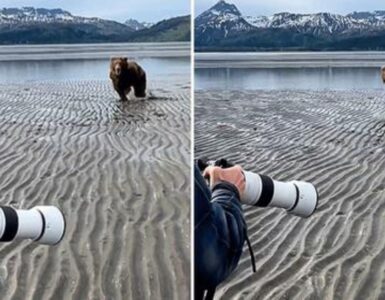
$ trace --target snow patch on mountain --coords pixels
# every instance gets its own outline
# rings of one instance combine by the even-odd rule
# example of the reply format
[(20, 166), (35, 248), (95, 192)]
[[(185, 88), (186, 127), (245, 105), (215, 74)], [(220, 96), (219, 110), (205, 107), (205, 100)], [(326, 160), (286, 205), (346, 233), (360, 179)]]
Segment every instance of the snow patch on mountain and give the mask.
[(127, 26), (136, 31), (141, 30), (148, 28), (149, 28), (154, 25), (154, 23), (146, 22), (141, 22), (134, 19), (130, 19), (125, 22), (125, 23)]
[(385, 15), (375, 14), (370, 13), (360, 14), (355, 13), (345, 16), (328, 13), (304, 14), (279, 13), (272, 16), (260, 16), (256, 17), (250, 16), (245, 17), (246, 21), (256, 28), (294, 28), (301, 32), (306, 32), (310, 31), (327, 32), (331, 33), (354, 29), (361, 29), (373, 27), (385, 26)]
[(29, 23), (95, 23), (100, 21), (102, 19), (96, 18), (89, 18), (74, 16), (70, 13), (61, 9), (49, 9), (29, 7), (25, 7), (21, 8), (4, 8), (0, 9), (0, 24), (6, 24)]
[(385, 28), (385, 11), (365, 12), (355, 12), (345, 16), (337, 14), (327, 13), (303, 14), (297, 14), (286, 12), (278, 13), (271, 16), (243, 16), (236, 6), (223, 0), (220, 1), (197, 17), (195, 24), (198, 33), (205, 32), (209, 29), (216, 29), (221, 31), (225, 37), (231, 33), (235, 33), (238, 31), (248, 31), (259, 28), (281, 28), (293, 30), (302, 33), (310, 33), (316, 35), (331, 35), (356, 30)]

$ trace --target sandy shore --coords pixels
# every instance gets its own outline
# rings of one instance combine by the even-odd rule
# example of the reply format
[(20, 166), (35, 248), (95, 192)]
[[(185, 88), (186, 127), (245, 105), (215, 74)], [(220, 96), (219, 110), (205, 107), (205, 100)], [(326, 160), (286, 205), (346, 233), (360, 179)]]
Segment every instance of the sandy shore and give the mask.
[(67, 219), (67, 231), (64, 239), (58, 246), (48, 247), (25, 241), (0, 245), (0, 281), (1, 299), (188, 299), (190, 279), (190, 222), (190, 170), (189, 165), (190, 149), (189, 80), (172, 81), (150, 85), (151, 99), (120, 103), (109, 81), (43, 82), (0, 86), (0, 195), (2, 205), (28, 208), (38, 204), (53, 204), (62, 207)]
[(317, 212), (309, 219), (294, 217), (279, 209), (246, 208), (245, 212), (251, 241), (257, 262), (257, 273), (252, 273), (250, 257), (246, 247), (239, 266), (234, 275), (218, 289), (216, 299), (385, 299), (385, 240), (384, 236), (385, 218), (385, 91), (322, 91), (318, 92), (302, 91), (252, 91), (223, 93), (216, 91), (196, 93), (195, 136), (196, 157), (207, 156), (211, 158), (225, 157), (243, 165), (247, 169), (267, 174), (280, 180), (299, 179), (311, 181), (319, 188), (320, 201)]

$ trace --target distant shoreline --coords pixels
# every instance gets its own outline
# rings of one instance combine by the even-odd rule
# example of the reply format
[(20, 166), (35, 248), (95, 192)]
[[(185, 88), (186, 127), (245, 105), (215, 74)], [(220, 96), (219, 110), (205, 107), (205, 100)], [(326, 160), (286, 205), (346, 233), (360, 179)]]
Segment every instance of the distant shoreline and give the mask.
[(108, 59), (113, 56), (126, 56), (138, 58), (149, 57), (190, 57), (190, 42), (160, 42), (158, 43), (111, 43), (89, 44), (72, 44), (16, 45), (12, 45), (0, 46), (0, 61), (29, 61), (34, 60), (38, 61), (47, 60), (83, 60)]
[(370, 51), (350, 52), (343, 52), (224, 52), (203, 52), (195, 53), (195, 68), (284, 68), (309, 68), (332, 67), (348, 67), (352, 68), (373, 67), (379, 67), (385, 64), (385, 51), (374, 52)]

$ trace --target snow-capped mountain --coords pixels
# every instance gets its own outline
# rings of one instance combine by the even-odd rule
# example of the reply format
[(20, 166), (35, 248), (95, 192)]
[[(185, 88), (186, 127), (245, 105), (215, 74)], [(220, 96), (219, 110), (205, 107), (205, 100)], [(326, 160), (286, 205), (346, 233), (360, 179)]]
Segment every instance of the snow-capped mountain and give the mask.
[(140, 23), (134, 20), (129, 20), (127, 24), (105, 19), (76, 16), (62, 9), (51, 9), (28, 7), (21, 8), (6, 8), (0, 9), (0, 44), (41, 44), (64, 43), (89, 43), (112, 42), (126, 42), (185, 41), (189, 39), (190, 35), (190, 20), (189, 16), (177, 17), (161, 21), (155, 24), (144, 23)]
[(243, 16), (234, 4), (230, 4), (222, 0), (196, 18), (196, 26), (203, 31), (209, 27), (219, 29), (226, 27), (228, 33), (232, 30), (244, 30), (248, 31), (257, 28), (285, 28), (294, 29), (299, 32), (321, 34), (328, 33), (332, 34), (354, 29), (362, 29), (376, 27), (385, 27), (385, 11), (375, 11), (374, 13), (366, 12), (355, 12), (345, 16), (336, 14), (328, 13), (304, 14), (297, 14), (285, 12), (275, 14), (271, 16)]
[(130, 19), (125, 22), (125, 23), (127, 26), (136, 31), (144, 29), (149, 28), (154, 25), (154, 23), (146, 22), (140, 22), (134, 19)]
[[(284, 46), (286, 40), (290, 44), (303, 42), (316, 44), (318, 41), (344, 38), (358, 34), (363, 35), (385, 30), (385, 11), (365, 12), (356, 12), (346, 15), (327, 13), (303, 14), (297, 14), (285, 12), (275, 14), (271, 16), (262, 16), (254, 15), (244, 16), (235, 5), (221, 0), (197, 17), (195, 21), (195, 38), (197, 46), (222, 46), (224, 45), (234, 47), (241, 41), (245, 42), (249, 46), (254, 46), (255, 43), (262, 44), (264, 48), (269, 46), (269, 37), (280, 38), (280, 47)], [(266, 40), (261, 40), (263, 35)], [(275, 44), (279, 45), (276, 40)]]
[(235, 5), (226, 3), (224, 0), (221, 0), (208, 10), (199, 15), (195, 20), (195, 28), (196, 34), (204, 33), (209, 29), (219, 31), (222, 35), (226, 37), (230, 32), (245, 31), (252, 29), (252, 27), (242, 16), (240, 12)]
[(355, 12), (347, 15), (347, 17), (349, 17), (360, 22), (369, 22), (373, 24), (383, 24), (385, 21), (385, 11), (374, 11), (373, 13), (369, 12)]
[(88, 18), (84, 17), (74, 16), (67, 11), (60, 9), (49, 9), (29, 7), (24, 7), (22, 8), (6, 8), (0, 9), (0, 24), (7, 24), (30, 23), (94, 23), (102, 21), (102, 19), (96, 18)]
[(381, 15), (378, 11), (374, 13), (354, 13), (346, 16), (328, 13), (304, 14), (281, 13), (275, 14), (272, 16), (263, 16), (255, 17), (249, 16), (245, 17), (245, 20), (255, 27), (258, 28), (283, 28), (294, 29), (299, 32), (306, 33), (310, 33), (318, 35), (323, 34), (327, 34), (340, 33), (349, 30), (359, 30), (377, 27), (385, 27), (385, 13)]

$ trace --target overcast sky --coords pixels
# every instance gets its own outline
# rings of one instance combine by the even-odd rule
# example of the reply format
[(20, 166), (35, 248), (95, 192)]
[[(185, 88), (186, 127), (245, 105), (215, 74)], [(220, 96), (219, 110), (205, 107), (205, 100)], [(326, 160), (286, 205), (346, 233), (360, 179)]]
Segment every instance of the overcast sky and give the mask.
[(189, 0), (109, 0), (23, 0), (0, 0), (0, 7), (15, 7), (30, 6), (48, 8), (61, 8), (69, 11), (75, 15), (98, 17), (120, 21), (124, 21), (129, 18), (133, 18), (142, 21), (148, 21), (153, 22), (176, 16), (186, 15), (190, 13), (190, 4)]
[[(244, 15), (251, 15), (255, 16), (260, 15), (269, 15), (280, 12), (306, 13), (323, 12), (329, 12), (342, 14), (346, 14), (355, 11), (364, 11), (385, 10), (385, 0), (305, 0), (242, 0), (226, 1), (226, 2), (235, 4)], [(195, 0), (195, 13), (199, 14), (210, 7), (215, 4), (219, 0)]]

